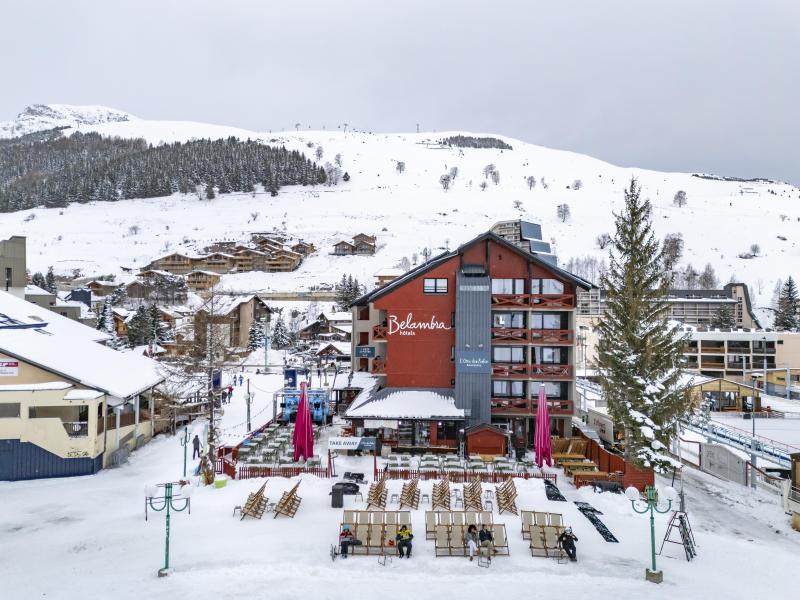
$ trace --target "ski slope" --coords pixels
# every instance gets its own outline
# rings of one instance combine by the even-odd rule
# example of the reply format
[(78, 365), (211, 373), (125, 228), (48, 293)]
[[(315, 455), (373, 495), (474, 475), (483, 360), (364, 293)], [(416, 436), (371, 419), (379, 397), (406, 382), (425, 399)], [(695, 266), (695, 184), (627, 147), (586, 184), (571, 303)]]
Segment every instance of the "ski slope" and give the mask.
[[(550, 149), (501, 136), (514, 150), (444, 148), (435, 141), (458, 132), (399, 134), (329, 131), (258, 132), (201, 123), (140, 120), (129, 115), (126, 121), (75, 123), (72, 129), (126, 137), (142, 137), (153, 143), (233, 136), (284, 145), (313, 156), (318, 145), (324, 147), (323, 164), (339, 154), (351, 180), (334, 186), (286, 187), (274, 198), (264, 193), (222, 195), (211, 201), (192, 195), (71, 206), (65, 209), (36, 209), (0, 215), (0, 236), (27, 235), (30, 271), (44, 270), (50, 265), (65, 275), (78, 268), (84, 275), (122, 274), (122, 268), (135, 269), (170, 251), (196, 252), (215, 239), (245, 240), (251, 232), (279, 230), (294, 238), (312, 242), (319, 248), (296, 272), (280, 274), (253, 273), (225, 276), (224, 286), (235, 291), (292, 290), (336, 281), (345, 272), (370, 285), (376, 272), (397, 265), (403, 257), (421, 259), (423, 248), (431, 248), (434, 254), (467, 241), (499, 220), (522, 218), (542, 223), (546, 237), (552, 240), (562, 264), (572, 257), (607, 255), (594, 244), (598, 234), (613, 231), (613, 212), (621, 208), (624, 187), (635, 176), (654, 205), (653, 222), (657, 234), (682, 233), (686, 244), (682, 264), (691, 263), (698, 271), (711, 262), (722, 284), (732, 278), (749, 283), (756, 307), (768, 306), (776, 279), (785, 279), (799, 263), (800, 189), (781, 183), (742, 183), (703, 179), (682, 173), (665, 173), (618, 166), (575, 153)], [(379, 251), (372, 257), (331, 257), (332, 244), (361, 232), (377, 235)], [(500, 183), (482, 190), (483, 168), (491, 162), (500, 172)], [(459, 173), (447, 192), (440, 186), (438, 177), (457, 166)], [(568, 203), (572, 217), (562, 224), (556, 217), (556, 206)], [(760, 255), (750, 260), (736, 257), (755, 243), (761, 247)], [(681, 209), (672, 205), (677, 190), (687, 191), (688, 204)], [(536, 176), (536, 187), (529, 189), (525, 177)], [(405, 173), (396, 172), (397, 160), (406, 163)], [(568, 189), (577, 178), (583, 182), (580, 190)], [(131, 226), (138, 226), (139, 234), (130, 233)]]

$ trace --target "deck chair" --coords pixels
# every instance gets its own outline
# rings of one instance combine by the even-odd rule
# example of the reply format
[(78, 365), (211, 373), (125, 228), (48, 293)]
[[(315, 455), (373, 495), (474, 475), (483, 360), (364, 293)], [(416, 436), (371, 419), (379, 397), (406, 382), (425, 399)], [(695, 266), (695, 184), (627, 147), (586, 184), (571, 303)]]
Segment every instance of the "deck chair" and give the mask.
[(367, 545), (370, 550), (375, 549), (382, 551), (384, 544), (384, 529), (382, 525), (372, 524), (369, 528), (369, 536)]
[(398, 521), (398, 517), (399, 513), (394, 511), (388, 511), (384, 515), (383, 523), (388, 526), (392, 526), (396, 525)]
[(426, 535), (426, 539), (431, 539), (435, 534), (437, 523), (437, 519), (436, 514), (432, 511), (426, 511), (425, 515)]
[(479, 512), (470, 510), (472, 511), (465, 511), (464, 515), (466, 523), (480, 525), (479, 518)]
[(466, 523), (465, 519), (466, 517), (465, 512), (461, 511), (454, 512), (450, 513), (452, 525), (457, 526), (462, 526)]
[(505, 525), (501, 524), (496, 524), (491, 527), (491, 529), (494, 540), (493, 544), (499, 555), (509, 555), (510, 553), (506, 534)]
[(345, 510), (343, 517), (343, 523), (349, 524), (351, 525), (356, 523), (356, 511), (350, 510)]
[(543, 527), (544, 544), (547, 552), (547, 556), (551, 558), (557, 558), (559, 559), (564, 557), (564, 552), (558, 543), (558, 532), (556, 527), (550, 526)]
[(536, 525), (543, 526), (548, 525), (548, 518), (547, 513), (543, 512), (534, 512), (534, 522)]
[(480, 516), (481, 524), (484, 524), (489, 525), (493, 523), (493, 517), (492, 512), (488, 511), (481, 511)]
[(439, 556), (450, 555), (449, 536), (448, 527), (444, 525), (437, 525), (434, 536), (435, 542), (435, 556)]
[(529, 528), (530, 548), (532, 556), (540, 556), (547, 557), (547, 549), (545, 545), (543, 532), (542, 530), (542, 526), (532, 525)]
[(439, 524), (449, 526), (453, 524), (453, 513), (449, 511), (441, 511), (437, 513), (437, 515)]
[(528, 537), (530, 530), (530, 526), (534, 524), (534, 513), (530, 511), (521, 511), (522, 529), (522, 535), (524, 540)]
[(464, 542), (464, 535), (467, 527), (459, 526), (452, 526), (450, 530), (450, 555), (455, 556), (465, 556), (467, 553), (467, 549)]
[(549, 525), (559, 527), (563, 525), (562, 515), (558, 513), (549, 513)]
[(411, 524), (410, 513), (409, 511), (399, 511), (397, 514), (397, 526), (404, 525), (409, 526)]

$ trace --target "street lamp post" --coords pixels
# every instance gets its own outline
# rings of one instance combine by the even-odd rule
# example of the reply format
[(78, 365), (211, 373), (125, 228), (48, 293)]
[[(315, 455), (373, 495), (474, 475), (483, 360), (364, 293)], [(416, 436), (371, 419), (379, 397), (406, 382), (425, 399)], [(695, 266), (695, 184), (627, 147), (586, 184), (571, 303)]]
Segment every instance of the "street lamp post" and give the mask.
[(264, 340), (264, 369), (266, 374), (268, 367), (268, 360), (269, 336), (269, 330), (267, 317), (265, 316), (262, 321), (263, 322)]
[[(154, 488), (148, 488), (146, 491), (148, 497), (147, 501), (151, 509), (157, 512), (166, 511), (165, 548), (165, 552), (164, 567), (158, 571), (158, 577), (166, 577), (169, 573), (169, 556), (170, 526), (171, 510), (180, 512), (189, 507), (192, 488), (186, 481), (177, 482), (181, 487), (180, 492), (181, 498), (176, 500), (173, 496), (173, 483), (160, 484)], [(164, 495), (160, 497), (156, 497), (157, 487), (164, 487)], [(183, 501), (183, 505), (179, 506), (180, 501)], [(186, 486), (186, 490), (182, 489)]]
[(650, 518), (651, 560), (651, 569), (646, 569), (646, 580), (655, 583), (661, 583), (663, 580), (663, 572), (657, 570), (656, 561), (654, 514), (656, 513), (663, 514), (669, 512), (676, 495), (674, 488), (668, 487), (664, 489), (663, 494), (668, 502), (667, 507), (663, 510), (658, 507), (658, 492), (654, 486), (647, 486), (643, 497), (636, 488), (631, 486), (625, 490), (626, 497), (630, 500), (634, 511), (639, 514), (644, 514), (649, 512)]
[(180, 439), (180, 443), (183, 448), (183, 477), (186, 478), (187, 464), (187, 452), (188, 448), (189, 438), (188, 426), (184, 428), (184, 436)]
[(247, 429), (248, 433), (252, 430), (251, 423), (251, 406), (253, 402), (254, 398), (254, 394), (251, 394), (250, 389), (250, 381), (248, 377), (247, 382), (247, 392), (245, 396), (246, 403), (247, 407)]

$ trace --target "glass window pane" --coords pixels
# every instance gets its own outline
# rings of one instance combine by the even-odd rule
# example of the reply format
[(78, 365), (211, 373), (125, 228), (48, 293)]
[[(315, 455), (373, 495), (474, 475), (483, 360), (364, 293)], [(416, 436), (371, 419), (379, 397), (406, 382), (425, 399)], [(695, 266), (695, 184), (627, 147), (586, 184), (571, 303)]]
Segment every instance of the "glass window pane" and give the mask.
[(525, 397), (524, 382), (520, 381), (510, 381), (511, 387), (511, 396), (516, 397)]
[(559, 314), (551, 313), (545, 313), (541, 315), (542, 319), (542, 329), (561, 329), (561, 317)]
[(424, 292), (427, 293), (433, 293), (435, 290), (435, 283), (433, 279), (426, 279), (428, 278), (424, 279)]

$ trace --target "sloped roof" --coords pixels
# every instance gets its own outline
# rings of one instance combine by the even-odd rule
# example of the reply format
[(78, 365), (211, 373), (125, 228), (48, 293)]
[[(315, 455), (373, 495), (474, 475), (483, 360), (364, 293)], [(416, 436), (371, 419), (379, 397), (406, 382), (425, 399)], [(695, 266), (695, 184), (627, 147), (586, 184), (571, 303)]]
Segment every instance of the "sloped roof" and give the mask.
[(572, 273), (554, 265), (541, 257), (526, 251), (503, 238), (491, 232), (485, 232), (453, 250), (442, 253), (383, 286), (375, 289), (355, 300), (350, 306), (359, 306), (372, 301), (396, 289), (411, 280), (435, 268), (448, 260), (461, 254), (469, 247), (476, 243), (486, 240), (491, 240), (515, 252), (524, 256), (533, 262), (549, 270), (578, 287), (585, 289), (597, 288), (594, 284)]
[(46, 323), (49, 331), (60, 333), (77, 342), (85, 341), (100, 342), (108, 340), (110, 336), (105, 333), (54, 312), (49, 309), (21, 299), (7, 292), (0, 292), (0, 313), (24, 323)]
[(464, 410), (455, 407), (454, 391), (449, 388), (385, 388), (375, 392), (362, 393), (356, 398), (346, 412), (345, 418), (402, 419), (464, 419)]

